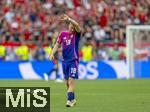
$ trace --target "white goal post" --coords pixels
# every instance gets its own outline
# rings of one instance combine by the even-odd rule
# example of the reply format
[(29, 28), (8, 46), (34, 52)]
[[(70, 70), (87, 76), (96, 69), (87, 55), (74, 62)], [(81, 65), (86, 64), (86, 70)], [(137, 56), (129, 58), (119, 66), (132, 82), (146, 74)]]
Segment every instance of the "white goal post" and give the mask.
[[(149, 37), (148, 36), (145, 38), (150, 40), (150, 36), (149, 33), (150, 35), (150, 25), (128, 25), (126, 28), (126, 47), (127, 53), (126, 51), (127, 61), (128, 70), (130, 77), (130, 78), (134, 78), (135, 74), (135, 54), (136, 50), (138, 52), (142, 52), (139, 50), (143, 49), (141, 50), (145, 49), (143, 45), (148, 41), (143, 39), (146, 39), (144, 38), (143, 38), (141, 34), (144, 32), (144, 34), (145, 34), (149, 35)], [(140, 73), (141, 66), (139, 64), (138, 68)], [(136, 72), (137, 74), (137, 71)]]

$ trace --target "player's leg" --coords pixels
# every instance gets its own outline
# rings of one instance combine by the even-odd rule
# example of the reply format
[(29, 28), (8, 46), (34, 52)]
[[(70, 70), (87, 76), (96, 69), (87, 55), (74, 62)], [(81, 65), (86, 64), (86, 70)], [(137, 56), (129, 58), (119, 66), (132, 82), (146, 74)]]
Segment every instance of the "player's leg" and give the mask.
[(68, 81), (69, 77), (68, 73), (67, 64), (66, 62), (62, 62), (62, 65), (64, 77), (67, 89), (68, 91), (69, 86), (69, 82)]
[(67, 80), (65, 80), (66, 86), (68, 91), (69, 85), (69, 81)]
[(73, 78), (69, 78), (68, 83), (67, 97), (67, 102), (66, 106), (68, 107), (72, 107), (75, 106), (76, 103), (74, 89), (75, 89), (75, 85), (74, 80)]
[(75, 89), (74, 79), (72, 78), (68, 78), (70, 79), (66, 80), (67, 92), (68, 93), (67, 96), (67, 100), (71, 101), (75, 99), (74, 94), (74, 87)]
[(69, 67), (67, 62), (63, 62), (62, 64), (63, 68), (63, 72), (66, 85), (67, 89), (67, 101), (66, 105), (67, 107), (71, 107), (72, 102), (71, 104), (72, 97), (71, 99), (72, 96), (68, 90), (70, 90), (69, 87), (69, 82), (70, 84), (69, 77), (69, 68), (68, 70)]
[(69, 78), (69, 80), (67, 80), (68, 84), (67, 97), (67, 101), (66, 105), (67, 107), (71, 107), (75, 106), (76, 103), (74, 90), (75, 88), (75, 82), (73, 81), (76, 81), (72, 78)]
[(68, 84), (67, 97), (68, 98), (67, 105), (65, 106), (70, 107), (71, 107), (75, 105), (76, 104), (75, 95), (75, 91), (74, 93), (75, 87), (75, 79), (79, 78), (78, 77), (78, 72), (77, 74), (78, 68), (78, 63), (75, 62), (77, 61), (74, 61), (70, 63), (68, 69), (69, 67), (69, 79), (67, 80)]

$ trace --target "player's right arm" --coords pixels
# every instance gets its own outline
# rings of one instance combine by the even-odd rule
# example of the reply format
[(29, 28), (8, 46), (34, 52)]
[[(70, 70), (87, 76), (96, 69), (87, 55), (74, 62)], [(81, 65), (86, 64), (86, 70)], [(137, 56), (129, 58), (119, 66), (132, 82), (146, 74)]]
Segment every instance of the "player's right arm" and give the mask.
[(55, 47), (53, 48), (50, 56), (50, 60), (54, 60), (54, 55), (58, 49), (59, 47), (59, 43), (55, 42), (57, 43), (53, 46)]
[(63, 33), (61, 32), (57, 39), (56, 44), (55, 44), (53, 49), (52, 50), (50, 57), (50, 60), (54, 60), (55, 56), (54, 58), (54, 55), (58, 49), (62, 42), (62, 37)]

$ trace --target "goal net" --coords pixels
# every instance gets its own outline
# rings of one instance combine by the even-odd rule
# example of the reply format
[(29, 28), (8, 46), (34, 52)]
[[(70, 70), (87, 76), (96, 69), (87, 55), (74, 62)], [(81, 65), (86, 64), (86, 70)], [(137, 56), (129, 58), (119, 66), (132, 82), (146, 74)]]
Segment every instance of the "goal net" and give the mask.
[(130, 78), (140, 78), (142, 73), (143, 68), (144, 69), (142, 65), (143, 63), (141, 62), (149, 60), (150, 56), (150, 25), (133, 25), (131, 26), (127, 26), (126, 31), (126, 36), (127, 52), (127, 60), (128, 68), (130, 76)]

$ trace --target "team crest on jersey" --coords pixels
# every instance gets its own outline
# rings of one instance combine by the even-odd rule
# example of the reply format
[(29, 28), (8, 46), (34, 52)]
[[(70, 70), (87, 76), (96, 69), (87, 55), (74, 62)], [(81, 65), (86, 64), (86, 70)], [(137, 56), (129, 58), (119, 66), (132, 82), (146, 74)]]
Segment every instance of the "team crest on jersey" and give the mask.
[(64, 41), (66, 41), (66, 45), (70, 45), (71, 43), (71, 39), (67, 40)]
[(64, 37), (65, 40), (68, 38)]
[(73, 38), (73, 34), (72, 33), (71, 38)]

